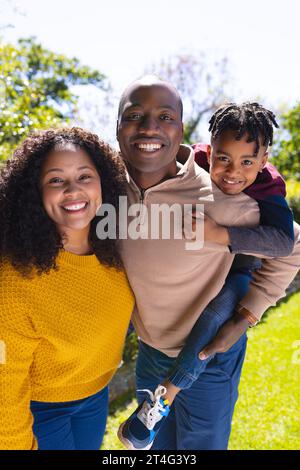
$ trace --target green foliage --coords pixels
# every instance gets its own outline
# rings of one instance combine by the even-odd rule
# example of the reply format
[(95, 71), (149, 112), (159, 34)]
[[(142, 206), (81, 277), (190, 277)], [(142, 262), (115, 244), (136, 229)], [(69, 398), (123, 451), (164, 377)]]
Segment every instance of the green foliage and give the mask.
[(294, 215), (295, 220), (299, 223), (300, 223), (300, 182), (293, 180), (288, 180), (287, 183), (287, 199), (290, 207), (292, 208)]
[[(296, 293), (290, 297), (287, 302), (283, 302), (276, 308), (269, 310), (266, 319), (248, 333), (248, 347), (239, 390), (239, 399), (235, 410), (229, 447), (234, 450), (257, 449), (300, 449), (300, 398), (299, 393), (300, 371), (299, 351), (300, 327), (300, 293)], [(132, 394), (110, 406), (111, 413), (108, 421), (102, 450), (108, 450), (125, 449), (116, 436), (119, 425), (135, 410), (137, 403)]]
[(14, 148), (30, 131), (67, 124), (76, 112), (76, 96), (71, 90), (72, 85), (84, 85), (91, 84), (103, 89), (106, 85), (104, 76), (100, 73), (80, 64), (76, 58), (68, 58), (61, 54), (57, 54), (46, 49), (36, 42), (34, 38), (19, 39), (17, 46), (0, 42), (0, 160), (8, 157)]
[(282, 116), (282, 128), (283, 130), (279, 144), (275, 148), (273, 152), (272, 163), (274, 163), (282, 174), (286, 177), (295, 179), (300, 181), (300, 103)]
[(137, 356), (138, 350), (138, 340), (137, 336), (135, 332), (133, 332), (127, 337), (126, 341), (123, 355), (123, 359), (124, 363), (129, 363), (135, 360)]
[(184, 124), (184, 128), (183, 141), (185, 144), (191, 145), (198, 139), (194, 139), (193, 128), (194, 126), (191, 120), (186, 120), (188, 121)]

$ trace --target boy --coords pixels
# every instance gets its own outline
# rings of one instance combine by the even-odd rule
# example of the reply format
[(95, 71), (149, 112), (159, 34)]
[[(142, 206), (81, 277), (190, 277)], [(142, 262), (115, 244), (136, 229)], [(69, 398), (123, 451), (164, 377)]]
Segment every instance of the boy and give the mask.
[[(273, 113), (256, 103), (245, 103), (239, 106), (231, 103), (218, 109), (210, 119), (211, 147), (200, 144), (194, 145), (195, 160), (200, 166), (208, 171), (214, 184), (225, 194), (234, 196), (244, 192), (257, 201), (260, 211), (260, 226), (255, 228), (220, 226), (206, 216), (205, 223), (205, 241), (217, 243), (229, 246), (232, 253), (250, 252), (272, 257), (287, 256), (291, 253), (294, 243), (293, 218), (285, 200), (285, 185), (282, 178), (274, 167), (267, 163), (268, 153), (268, 146), (273, 144), (273, 126), (278, 127)], [(140, 390), (149, 394), (151, 401), (145, 400), (131, 416), (119, 429), (118, 436), (126, 447), (132, 449), (150, 449), (156, 435), (170, 411), (170, 407), (180, 390), (189, 388), (205, 369), (207, 364), (213, 359), (214, 355), (208, 357), (209, 349), (203, 349), (215, 336), (220, 327), (231, 317), (238, 301), (246, 295), (252, 272), (258, 265), (253, 256), (237, 256), (222, 290), (201, 314), (186, 341), (185, 345), (173, 364), (166, 380), (153, 393), (149, 390)], [(256, 319), (240, 308), (240, 314), (245, 316), (251, 327), (256, 323)], [(180, 161), (180, 152), (176, 158)]]

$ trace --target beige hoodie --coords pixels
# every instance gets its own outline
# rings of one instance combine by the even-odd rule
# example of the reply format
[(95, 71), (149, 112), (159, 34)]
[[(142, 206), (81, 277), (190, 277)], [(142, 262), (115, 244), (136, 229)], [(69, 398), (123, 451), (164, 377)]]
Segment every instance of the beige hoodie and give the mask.
[[(186, 250), (186, 238), (173, 239), (129, 239), (121, 241), (121, 251), (128, 277), (136, 299), (136, 305), (133, 317), (133, 323), (139, 337), (146, 343), (171, 357), (176, 357), (199, 316), (206, 306), (221, 290), (234, 258), (227, 247), (215, 243), (205, 242), (203, 247), (196, 250)], [(180, 152), (186, 153), (186, 161), (176, 176), (146, 190), (143, 194), (128, 174), (128, 204), (143, 204), (142, 211), (139, 217), (139, 228), (146, 233), (151, 224), (149, 216), (152, 204), (203, 204), (205, 212), (219, 224), (226, 226), (258, 226), (260, 216), (257, 202), (244, 193), (234, 196), (224, 194), (211, 180), (209, 174), (195, 163), (193, 150), (187, 146), (181, 146)], [(289, 257), (263, 260), (262, 268), (255, 273), (248, 293), (240, 304), (248, 308), (258, 320), (268, 307), (275, 304), (285, 294), (285, 290), (300, 269), (300, 227), (295, 223), (295, 250)], [(134, 219), (129, 216), (129, 223)]]

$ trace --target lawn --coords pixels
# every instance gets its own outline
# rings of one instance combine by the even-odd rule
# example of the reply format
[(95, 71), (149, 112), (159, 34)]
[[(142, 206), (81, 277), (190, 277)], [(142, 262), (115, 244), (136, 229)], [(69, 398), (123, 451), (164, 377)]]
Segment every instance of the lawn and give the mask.
[[(242, 449), (300, 449), (300, 291), (290, 297), (287, 302), (282, 302), (279, 307), (269, 310), (265, 320), (256, 327), (250, 330), (248, 336), (248, 348), (239, 390), (240, 396), (235, 411), (229, 448), (233, 450)], [(112, 406), (102, 450), (111, 450), (124, 448), (117, 438), (116, 433), (119, 425), (136, 408), (136, 402), (130, 395), (121, 402)]]

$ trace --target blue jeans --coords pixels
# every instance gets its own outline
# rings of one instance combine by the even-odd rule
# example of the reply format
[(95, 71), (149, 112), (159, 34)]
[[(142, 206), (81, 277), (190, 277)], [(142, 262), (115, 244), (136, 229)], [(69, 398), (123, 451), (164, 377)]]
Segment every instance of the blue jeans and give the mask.
[[(171, 407), (170, 413), (160, 428), (151, 450), (226, 450), (230, 434), (232, 417), (236, 401), (238, 397), (238, 386), (246, 350), (247, 337), (245, 333), (226, 353), (216, 354), (213, 360), (207, 365), (206, 369), (193, 384), (190, 388), (182, 390), (176, 397)], [(165, 380), (166, 375), (174, 360), (157, 350), (140, 341), (136, 372), (137, 389), (146, 389), (153, 390)], [(147, 393), (138, 391), (137, 396), (139, 405), (147, 397)]]
[(176, 386), (182, 389), (191, 387), (193, 383), (205, 369), (208, 363), (212, 360), (214, 356), (210, 356), (207, 360), (200, 360), (198, 357), (199, 352), (215, 337), (218, 330), (232, 315), (235, 307), (240, 300), (244, 297), (247, 292), (252, 275), (251, 271), (244, 271), (242, 272), (230, 273), (222, 289), (215, 299), (213, 299), (199, 317), (191, 332), (188, 337), (185, 345), (176, 359), (168, 375), (168, 379)]
[[(169, 415), (163, 424), (152, 446), (152, 450), (223, 450), (227, 449), (231, 428), (231, 424), (234, 407), (238, 397), (238, 387), (246, 350), (247, 337), (245, 333), (226, 353), (219, 353), (205, 361), (198, 360), (198, 354), (205, 345), (212, 340), (220, 326), (232, 315), (235, 304), (246, 294), (251, 277), (251, 273), (232, 273), (228, 277), (225, 285), (217, 297), (212, 301), (199, 318), (187, 340), (187, 344), (177, 358), (172, 358), (140, 341), (136, 370), (137, 389), (148, 389), (152, 391), (169, 376), (174, 384), (184, 389), (176, 396)], [(140, 404), (146, 397), (147, 393), (138, 391), (137, 398)]]
[(58, 402), (52, 403), (31, 401), (31, 411), (34, 417), (33, 432), (37, 439), (39, 450), (99, 450), (102, 442), (105, 430), (108, 412), (108, 387), (106, 387), (94, 395), (83, 399), (67, 402)]

